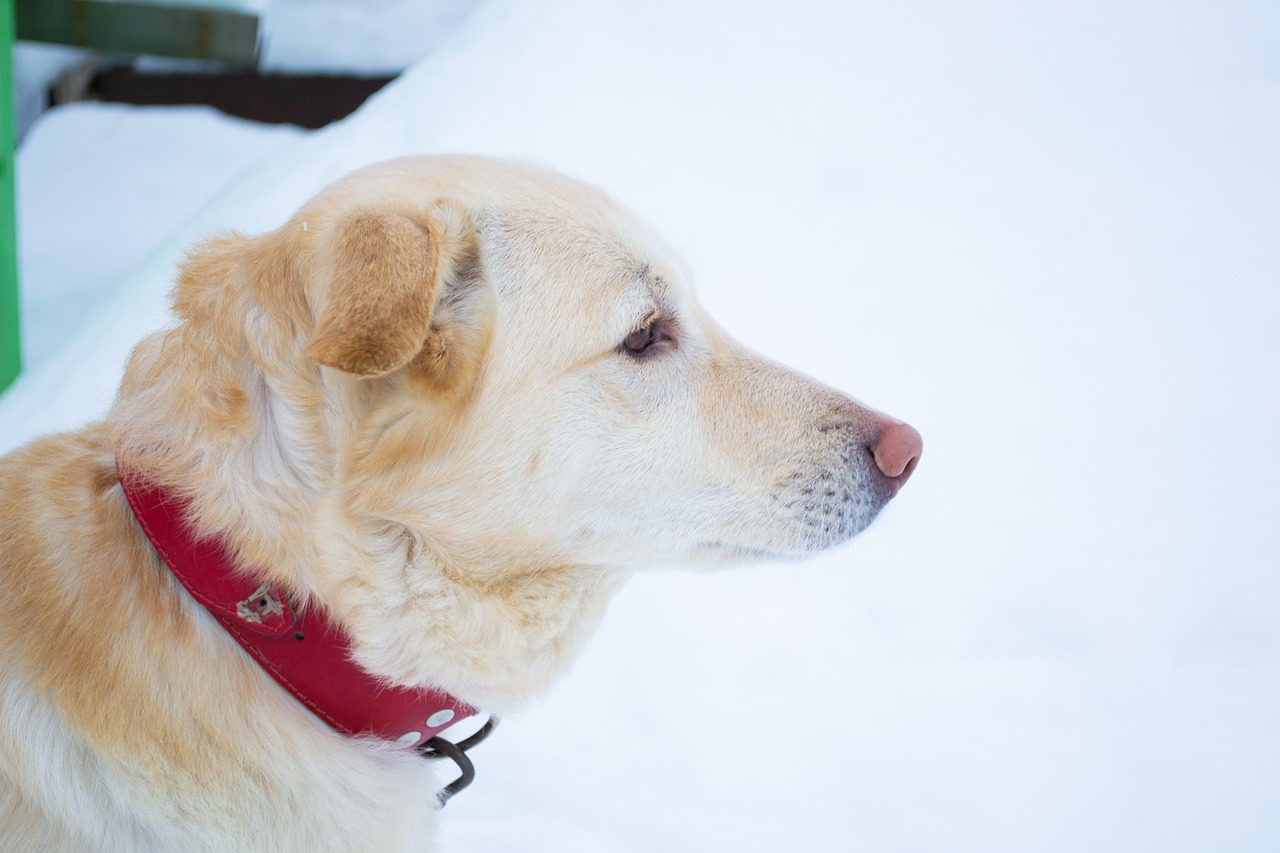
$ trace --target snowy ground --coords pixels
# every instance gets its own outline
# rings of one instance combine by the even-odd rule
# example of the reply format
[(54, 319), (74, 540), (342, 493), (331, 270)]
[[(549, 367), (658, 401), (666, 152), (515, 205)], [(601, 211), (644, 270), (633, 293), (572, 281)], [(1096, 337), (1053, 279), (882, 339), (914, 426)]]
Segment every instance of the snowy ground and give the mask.
[[(270, 229), (322, 184), (359, 165), (403, 153), (462, 150), (521, 157), (553, 165), (604, 186), (654, 223), (690, 260), (708, 308), (746, 342), (914, 423), (926, 437), (925, 459), (902, 496), (860, 540), (810, 562), (698, 575), (652, 572), (625, 589), (574, 674), (479, 750), (480, 781), (447, 808), (447, 851), (1272, 851), (1280, 849), (1280, 547), (1277, 543), (1280, 388), (1274, 331), (1280, 310), (1280, 6), (1258, 3), (793, 3), (778, 7), (681, 0), (640, 4), (493, 1), (352, 119), (315, 134), (255, 129), (201, 112), (87, 107), (42, 119), (21, 154), (23, 249), (79, 255), (47, 277), (40, 297), (87, 316), (74, 336), (55, 346), (67, 316), (30, 316), (32, 369), (0, 403), (0, 451), (44, 430), (83, 422), (104, 410), (131, 342), (160, 323), (171, 267), (185, 244), (219, 228)], [(78, 144), (110, 155), (64, 190), (54, 165)], [(90, 311), (83, 287), (100, 271), (95, 287), (119, 276), (111, 296)], [(191, 155), (189, 172), (153, 174), (176, 149)], [(182, 203), (142, 189), (154, 180), (172, 186)]]

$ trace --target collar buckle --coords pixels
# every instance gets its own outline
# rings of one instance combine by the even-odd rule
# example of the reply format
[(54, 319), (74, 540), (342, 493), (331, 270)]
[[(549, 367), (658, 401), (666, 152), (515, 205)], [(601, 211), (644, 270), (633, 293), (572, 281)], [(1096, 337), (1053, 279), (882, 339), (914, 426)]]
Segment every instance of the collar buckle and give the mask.
[(499, 723), (499, 717), (492, 715), (478, 731), (461, 741), (455, 743), (438, 735), (429, 739), (416, 749), (419, 755), (427, 759), (448, 758), (456, 764), (461, 772), (460, 776), (441, 790), (437, 796), (439, 808), (443, 808), (449, 799), (470, 785), (475, 780), (475, 768), (467, 754), (469, 750), (483, 741), (489, 736)]

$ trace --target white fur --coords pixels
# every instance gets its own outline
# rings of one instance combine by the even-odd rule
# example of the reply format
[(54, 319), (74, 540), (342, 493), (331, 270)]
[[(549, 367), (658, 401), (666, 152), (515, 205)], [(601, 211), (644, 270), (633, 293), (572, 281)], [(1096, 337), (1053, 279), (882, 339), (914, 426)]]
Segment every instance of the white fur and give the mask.
[[(38, 552), (61, 607), (80, 595), (74, 571), (122, 571), (120, 585), (137, 585), (134, 597), (80, 603), (88, 609), (139, 606), (137, 619), (174, 623), (172, 643), (152, 625), (105, 636), (104, 664), (124, 674), (89, 686), (108, 703), (136, 702), (148, 732), (104, 724), (53, 697), (79, 694), (57, 672), (37, 678), (32, 664), (53, 640), (30, 632), (27, 614), (3, 602), (26, 600), (18, 565), (0, 571), (0, 612), (7, 624), (0, 660), (14, 663), (0, 687), (0, 848), (127, 850), (428, 850), (434, 839), (435, 769), (409, 752), (334, 733), (277, 688), (164, 574), (125, 512), (118, 485), (95, 492), (91, 484), (109, 474), (112, 452), (145, 467), (193, 500), (194, 522), (311, 605), (326, 608), (350, 633), (355, 656), (367, 669), (395, 683), (439, 686), (487, 710), (509, 712), (563, 674), (630, 573), (654, 563), (700, 566), (749, 557), (797, 556), (841, 541), (862, 530), (892, 493), (866, 450), (883, 419), (829, 388), (769, 363), (733, 342), (696, 305), (687, 273), (659, 240), (603, 194), (554, 173), (470, 157), (396, 161), (353, 175), (321, 194), (279, 231), (256, 238), (225, 238), (196, 252), (176, 291), (180, 323), (138, 345), (108, 424), (32, 446), (7, 460), (11, 489), (48, 479), (50, 506), (23, 506), (3, 535)], [(313, 328), (339, 304), (334, 247), (357, 211), (414, 240), (412, 221), (432, 238), (439, 274), (426, 344), (439, 347), (445, 367), (400, 366), (362, 376), (315, 364), (305, 355)], [(657, 312), (668, 338), (641, 359), (625, 352), (620, 342)], [(148, 659), (140, 674), (116, 651), (133, 645)], [(79, 547), (103, 554), (101, 566), (66, 557)], [(69, 524), (62, 499), (85, 512), (84, 524)], [(183, 730), (189, 738), (210, 738), (208, 751), (185, 749)], [(141, 679), (138, 695), (120, 695), (128, 678)]]

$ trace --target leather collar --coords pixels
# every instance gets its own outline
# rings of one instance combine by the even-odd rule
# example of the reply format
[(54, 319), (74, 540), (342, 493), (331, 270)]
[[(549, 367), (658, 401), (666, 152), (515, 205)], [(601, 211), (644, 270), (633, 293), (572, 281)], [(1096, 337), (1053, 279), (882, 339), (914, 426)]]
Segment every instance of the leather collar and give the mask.
[(449, 726), (476, 713), (475, 709), (444, 691), (392, 685), (360, 667), (350, 656), (350, 642), (344, 631), (318, 607), (296, 608), (283, 589), (240, 567), (224, 545), (216, 539), (199, 539), (186, 520), (187, 502), (142, 480), (139, 476), (116, 470), (135, 519), (176, 578), (237, 642), (288, 692), (333, 728), (348, 735), (372, 735), (410, 749), (421, 745)]

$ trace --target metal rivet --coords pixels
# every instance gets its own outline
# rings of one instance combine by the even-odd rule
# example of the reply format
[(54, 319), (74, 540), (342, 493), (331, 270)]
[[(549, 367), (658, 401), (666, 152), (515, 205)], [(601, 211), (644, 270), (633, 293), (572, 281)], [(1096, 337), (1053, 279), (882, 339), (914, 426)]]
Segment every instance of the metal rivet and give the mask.
[(450, 722), (455, 717), (455, 712), (450, 709), (443, 709), (432, 714), (426, 721), (426, 725), (431, 728), (440, 727)]
[(408, 747), (417, 743), (422, 738), (422, 733), (418, 731), (409, 731), (397, 738), (396, 743), (400, 746)]

